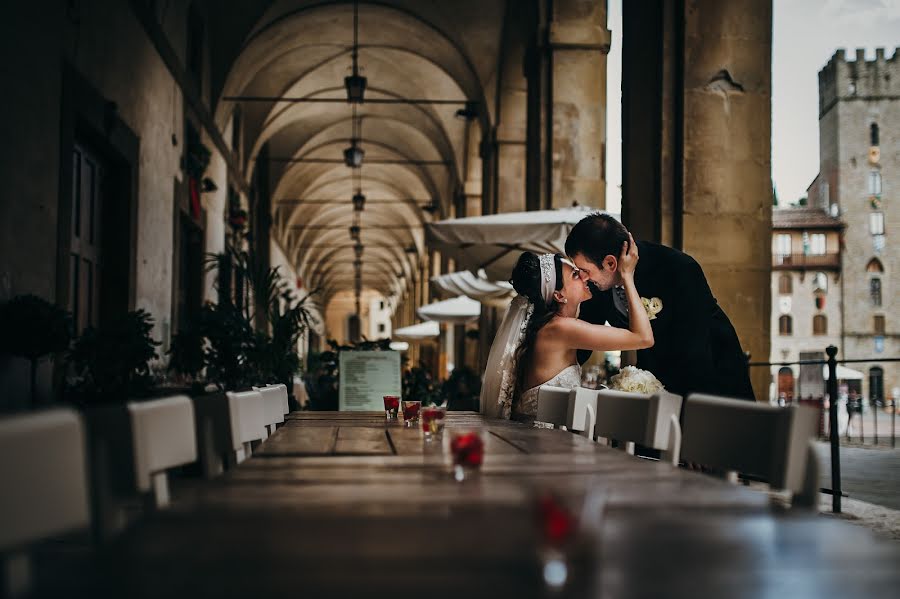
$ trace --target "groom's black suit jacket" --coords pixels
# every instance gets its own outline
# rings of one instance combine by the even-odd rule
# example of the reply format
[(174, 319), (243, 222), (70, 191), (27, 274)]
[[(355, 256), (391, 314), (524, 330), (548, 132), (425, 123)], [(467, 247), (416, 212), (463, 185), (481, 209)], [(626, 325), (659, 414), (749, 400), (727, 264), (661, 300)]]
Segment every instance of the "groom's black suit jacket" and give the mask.
[[(723, 396), (754, 399), (746, 359), (732, 324), (713, 296), (701, 267), (693, 258), (677, 250), (651, 242), (637, 241), (640, 259), (635, 272), (635, 285), (641, 298), (659, 298), (662, 302), (662, 309), (651, 322), (655, 342), (654, 347), (637, 351), (637, 366), (653, 373), (669, 391), (685, 396), (692, 392), (705, 392)], [(613, 327), (628, 328), (628, 320), (614, 307), (612, 290), (604, 292), (593, 287), (593, 298), (581, 304), (580, 318), (588, 322), (601, 324), (608, 321)], [(592, 355), (588, 349), (578, 351), (579, 362), (583, 363)]]

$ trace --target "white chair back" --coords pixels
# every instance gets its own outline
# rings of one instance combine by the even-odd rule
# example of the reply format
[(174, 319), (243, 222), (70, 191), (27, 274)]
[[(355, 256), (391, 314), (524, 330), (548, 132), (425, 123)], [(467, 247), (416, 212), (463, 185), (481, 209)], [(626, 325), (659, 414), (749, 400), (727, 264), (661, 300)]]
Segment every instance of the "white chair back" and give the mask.
[(194, 462), (197, 458), (197, 442), (194, 415), (194, 407), (189, 397), (182, 395), (161, 399), (139, 402), (128, 402), (127, 408), (131, 422), (133, 438), (134, 470), (137, 490), (144, 493), (154, 489), (157, 506), (162, 507), (168, 503), (168, 487), (165, 471), (170, 468)]
[(247, 448), (247, 444), (266, 439), (268, 435), (265, 425), (265, 410), (263, 397), (260, 392), (251, 390), (243, 392), (227, 392), (226, 395), (229, 401), (234, 407), (231, 413), (236, 422), (233, 421), (233, 430), (237, 437), (237, 440)]
[(12, 416), (0, 419), (0, 523), (0, 564), (3, 574), (0, 578), (0, 596), (17, 597), (28, 595), (31, 587), (31, 568), (27, 550), (30, 544), (54, 535), (87, 527), (90, 520), (86, 473), (86, 442), (83, 421), (75, 411), (65, 408), (30, 414)]
[(538, 391), (537, 408), (535, 420), (552, 424), (557, 427), (566, 426), (568, 421), (570, 389), (546, 385), (542, 385)]
[(264, 423), (269, 429), (270, 433), (274, 431), (276, 424), (284, 422), (284, 418), (287, 400), (286, 388), (282, 385), (270, 385), (262, 388), (254, 387), (253, 389), (262, 395), (264, 403)]
[(596, 414), (597, 390), (581, 387), (577, 387), (570, 390), (569, 395), (569, 403), (567, 415), (567, 428), (573, 432), (577, 432), (590, 439), (594, 438), (594, 429), (596, 421)]
[(771, 487), (787, 490), (798, 496), (794, 503), (809, 505), (817, 499), (817, 460), (813, 443), (818, 425), (818, 415), (815, 409), (795, 405), (784, 407), (693, 393), (687, 400), (684, 417), (683, 459), (703, 465), (760, 477), (768, 482)]
[(288, 391), (286, 384), (281, 383), (275, 386), (281, 390), (281, 395), (283, 404), (282, 409), (284, 417), (285, 416), (290, 413), (290, 408)]
[(678, 418), (680, 413), (682, 401), (681, 396), (665, 392), (650, 394), (629, 393), (611, 390), (603, 390), (597, 393), (596, 405), (597, 421), (594, 431), (596, 436), (625, 443), (628, 451), (633, 452), (633, 443), (663, 451), (662, 459), (678, 465), (681, 442), (681, 431)]
[(72, 409), (55, 409), (44, 412), (0, 418), (0, 495), (0, 516), (3, 524), (0, 528), (0, 552), (6, 552), (51, 535), (83, 527), (89, 523), (89, 513), (86, 480), (86, 451), (84, 427), (80, 416)]

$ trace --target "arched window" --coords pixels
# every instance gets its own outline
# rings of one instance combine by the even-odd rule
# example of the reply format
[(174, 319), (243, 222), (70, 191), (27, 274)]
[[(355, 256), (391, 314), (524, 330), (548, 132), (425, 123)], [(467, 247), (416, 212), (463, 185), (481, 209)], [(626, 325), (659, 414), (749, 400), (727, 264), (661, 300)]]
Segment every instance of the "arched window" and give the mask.
[(875, 366), (869, 369), (869, 399), (874, 405), (883, 404), (884, 396), (884, 377), (883, 368), (879, 366)]
[(782, 315), (779, 319), (779, 334), (783, 336), (788, 336), (792, 335), (792, 317), (789, 315)]
[(788, 295), (792, 294), (792, 280), (791, 276), (787, 274), (784, 274), (779, 277), (779, 293), (783, 295)]
[(867, 264), (866, 271), (870, 273), (883, 273), (884, 269), (881, 261), (877, 258), (872, 258)]
[(813, 335), (827, 335), (827, 319), (825, 315), (821, 314), (818, 314), (813, 316)]
[(875, 123), (870, 124), (870, 146), (879, 146), (879, 126)]

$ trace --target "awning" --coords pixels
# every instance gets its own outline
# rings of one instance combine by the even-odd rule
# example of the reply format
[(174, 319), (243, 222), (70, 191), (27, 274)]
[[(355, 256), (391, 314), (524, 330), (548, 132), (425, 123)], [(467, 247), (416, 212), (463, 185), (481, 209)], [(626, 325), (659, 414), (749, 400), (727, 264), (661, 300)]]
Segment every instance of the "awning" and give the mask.
[(504, 281), (509, 279), (512, 269), (521, 252), (526, 250), (541, 253), (563, 252), (566, 237), (573, 226), (583, 218), (596, 210), (582, 205), (568, 208), (510, 213), (452, 219), (425, 224), (426, 242), (429, 247), (456, 261), (458, 267), (476, 272), (483, 268), (489, 280)]
[(391, 337), (409, 340), (416, 340), (429, 338), (439, 336), (440, 332), (439, 323), (430, 321), (395, 329)]
[[(839, 364), (836, 364), (836, 372), (838, 380), (862, 380), (864, 377), (864, 373)], [(823, 365), (823, 378), (827, 381), (829, 376), (828, 364)]]
[(481, 312), (481, 304), (474, 300), (464, 296), (459, 296), (451, 299), (435, 302), (421, 307), (416, 310), (418, 315), (422, 320), (457, 324), (462, 324), (477, 320)]
[(462, 295), (492, 307), (505, 308), (515, 294), (511, 284), (506, 281), (489, 281), (484, 270), (479, 270), (477, 275), (467, 270), (435, 276), (431, 279), (433, 290), (438, 297), (447, 299)]

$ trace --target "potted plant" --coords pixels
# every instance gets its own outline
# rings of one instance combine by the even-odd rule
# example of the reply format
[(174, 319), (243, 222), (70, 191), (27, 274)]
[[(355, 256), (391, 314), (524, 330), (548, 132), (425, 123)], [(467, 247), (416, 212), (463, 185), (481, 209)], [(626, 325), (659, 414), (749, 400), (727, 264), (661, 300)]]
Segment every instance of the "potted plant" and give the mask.
[(137, 310), (111, 319), (98, 328), (88, 327), (74, 343), (69, 355), (69, 361), (74, 375), (70, 387), (70, 397), (78, 403), (87, 404), (123, 402), (131, 398), (148, 395), (153, 386), (153, 379), (150, 373), (150, 361), (158, 358), (156, 347), (161, 344), (150, 337), (153, 326), (153, 318), (145, 310)]
[(194, 325), (183, 328), (174, 336), (168, 353), (170, 357), (167, 369), (181, 376), (190, 387), (192, 394), (198, 394), (203, 392), (204, 386), (201, 377), (205, 367), (204, 339), (200, 327)]
[(402, 392), (405, 399), (420, 400), (423, 406), (431, 404), (440, 404), (444, 401), (441, 395), (439, 386), (434, 381), (431, 374), (423, 364), (419, 366), (411, 368), (404, 373), (402, 384)]
[(449, 410), (464, 410), (479, 411), (479, 398), (481, 386), (481, 380), (477, 373), (471, 368), (466, 366), (462, 366), (454, 369), (448, 378), (442, 385), (441, 391), (447, 402)]
[(71, 340), (71, 320), (68, 313), (60, 307), (34, 295), (22, 295), (14, 298), (0, 305), (0, 328), (3, 332), (0, 352), (13, 356), (28, 359), (30, 367), (30, 395), (32, 407), (36, 402), (36, 390), (37, 368), (40, 361), (47, 356), (64, 352), (68, 347)]

